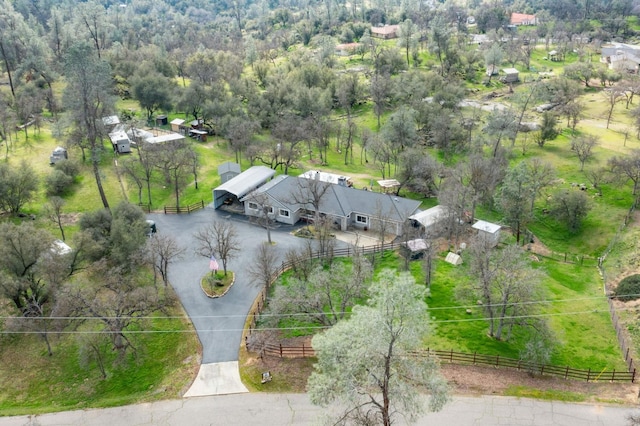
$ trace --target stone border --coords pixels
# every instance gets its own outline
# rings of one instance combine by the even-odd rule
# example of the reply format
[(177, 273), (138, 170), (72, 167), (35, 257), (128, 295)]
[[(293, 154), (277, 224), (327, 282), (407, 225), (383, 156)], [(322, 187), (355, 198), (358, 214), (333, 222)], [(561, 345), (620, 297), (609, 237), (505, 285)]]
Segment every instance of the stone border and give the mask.
[(210, 295), (205, 289), (202, 283), (204, 277), (201, 277), (200, 282), (201, 289), (205, 295), (206, 296), (211, 299), (219, 298), (225, 296), (227, 293), (231, 288), (235, 282), (236, 276), (235, 272), (231, 271), (230, 271), (233, 275), (232, 281), (231, 282), (227, 288), (222, 294), (218, 295)]

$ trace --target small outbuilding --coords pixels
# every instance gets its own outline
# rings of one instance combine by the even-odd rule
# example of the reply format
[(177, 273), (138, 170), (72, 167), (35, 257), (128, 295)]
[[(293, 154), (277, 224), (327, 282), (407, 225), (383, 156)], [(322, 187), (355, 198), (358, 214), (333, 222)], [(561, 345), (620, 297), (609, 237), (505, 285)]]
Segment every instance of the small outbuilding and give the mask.
[(276, 174), (275, 170), (265, 166), (253, 166), (242, 173), (223, 183), (213, 190), (213, 196), (214, 208), (217, 209), (226, 204), (231, 204), (268, 182)]
[(449, 252), (445, 258), (445, 262), (449, 263), (456, 266), (461, 265), (463, 262), (461, 256), (455, 253), (451, 252)]
[(478, 230), (478, 237), (483, 241), (487, 243), (491, 246), (495, 246), (499, 243), (501, 225), (499, 225), (488, 222), (481, 220), (479, 220), (471, 227)]
[(411, 220), (412, 224), (415, 228), (422, 228), (423, 232), (432, 236), (437, 235), (442, 227), (448, 216), (448, 212), (446, 207), (441, 205), (436, 206), (409, 216), (409, 220)]
[(107, 132), (111, 132), (121, 123), (118, 116), (116, 115), (112, 115), (112, 116), (103, 117), (102, 122)]
[(224, 183), (239, 175), (241, 171), (240, 165), (238, 163), (230, 162), (226, 162), (221, 164), (218, 168), (218, 173), (221, 179), (221, 182)]
[(168, 123), (168, 119), (166, 115), (160, 115), (156, 116), (156, 125), (160, 126), (167, 125)]
[(59, 162), (60, 161), (68, 159), (68, 154), (66, 148), (58, 146), (53, 150), (51, 155), (50, 156), (50, 164), (55, 164)]
[(519, 72), (517, 69), (513, 68), (507, 68), (503, 69), (504, 76), (502, 78), (503, 82), (507, 83), (511, 83), (518, 82), (519, 80)]
[(176, 118), (170, 122), (171, 128), (173, 132), (179, 133), (184, 131), (183, 128), (185, 121), (186, 120), (182, 119)]
[(425, 252), (429, 249), (429, 245), (425, 239), (414, 239), (402, 243), (403, 250), (408, 250), (410, 254), (410, 259), (418, 259), (423, 257)]
[(109, 137), (113, 146), (114, 151), (118, 153), (131, 153), (131, 142), (128, 135), (125, 131), (117, 131), (109, 134)]

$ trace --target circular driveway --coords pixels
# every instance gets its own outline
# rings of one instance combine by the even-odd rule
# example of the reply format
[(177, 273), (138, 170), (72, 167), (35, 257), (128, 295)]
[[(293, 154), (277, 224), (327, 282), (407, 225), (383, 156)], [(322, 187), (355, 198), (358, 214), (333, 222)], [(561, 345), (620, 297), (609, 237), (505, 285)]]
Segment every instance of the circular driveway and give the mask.
[[(249, 223), (245, 216), (233, 215), (209, 207), (191, 213), (178, 215), (151, 214), (147, 217), (155, 221), (159, 234), (172, 235), (185, 250), (183, 258), (169, 266), (169, 280), (194, 326), (202, 345), (202, 364), (237, 361), (246, 317), (255, 299), (261, 290), (260, 286), (253, 283), (247, 271), (254, 261), (257, 248), (267, 240), (267, 231), (263, 228)], [(235, 258), (229, 260), (228, 269), (235, 272), (235, 283), (224, 297), (213, 299), (206, 297), (200, 286), (200, 280), (209, 270), (209, 259), (196, 255), (194, 251), (196, 245), (193, 234), (214, 220), (229, 220), (235, 225), (240, 243), (240, 249)], [(271, 236), (279, 260), (283, 259), (286, 252), (292, 248), (302, 248), (305, 241), (290, 234), (295, 227), (279, 224), (276, 229), (271, 229)]]

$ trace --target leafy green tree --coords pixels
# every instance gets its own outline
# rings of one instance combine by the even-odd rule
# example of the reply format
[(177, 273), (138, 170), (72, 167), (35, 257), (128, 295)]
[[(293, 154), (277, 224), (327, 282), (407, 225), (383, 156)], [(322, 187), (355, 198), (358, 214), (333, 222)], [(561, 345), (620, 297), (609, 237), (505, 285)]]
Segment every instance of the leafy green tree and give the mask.
[(95, 180), (104, 208), (109, 209), (109, 204), (102, 183), (102, 179), (99, 167), (102, 154), (104, 150), (104, 130), (101, 125), (101, 118), (108, 115), (114, 108), (114, 103), (111, 74), (111, 69), (108, 63), (100, 59), (87, 43), (77, 43), (69, 49), (66, 57), (65, 66), (67, 84), (63, 96), (63, 102), (75, 130), (75, 134), (81, 139), (81, 144), (90, 150), (90, 157)]
[(533, 187), (531, 177), (528, 172), (526, 163), (522, 162), (507, 172), (502, 186), (497, 196), (497, 205), (504, 216), (504, 220), (509, 224), (516, 236), (516, 240), (519, 244), (520, 237), (526, 226), (533, 218), (533, 206), (531, 202), (532, 197), (535, 197), (535, 191)]
[(629, 155), (620, 157), (616, 156), (609, 159), (608, 164), (614, 174), (624, 181), (632, 180), (633, 186), (632, 195), (636, 195), (638, 187), (640, 183), (640, 150), (635, 149)]
[(559, 134), (557, 127), (557, 123), (555, 113), (548, 111), (544, 111), (542, 118), (542, 122), (540, 125), (540, 129), (536, 132), (535, 136), (535, 140), (539, 147), (543, 147), (547, 141), (555, 139)]
[(492, 76), (498, 72), (499, 68), (502, 63), (504, 57), (504, 53), (502, 49), (498, 43), (494, 43), (485, 53), (485, 63), (489, 79), (487, 80), (490, 84)]
[(437, 361), (432, 357), (415, 356), (415, 351), (421, 348), (430, 331), (428, 310), (424, 301), (425, 291), (407, 272), (399, 275), (387, 269), (381, 273), (378, 280), (371, 287), (371, 297), (366, 306), (355, 306), (350, 317), (342, 320), (325, 332), (314, 337), (312, 343), (318, 358), (315, 370), (308, 379), (307, 388), (312, 403), (323, 406), (338, 402), (342, 411), (334, 421), (337, 424), (377, 424), (391, 426), (398, 417), (413, 423), (424, 410), (427, 397), (422, 393), (427, 389), (430, 393), (428, 408), (433, 411), (439, 411), (448, 400), (448, 388), (446, 382), (439, 373)]
[(600, 144), (599, 143), (597, 137), (590, 135), (582, 135), (571, 140), (571, 150), (575, 153), (579, 160), (581, 165), (580, 171), (583, 171), (585, 162), (589, 160), (593, 155), (593, 149)]
[(562, 222), (566, 225), (570, 232), (574, 233), (578, 231), (581, 225), (583, 220), (587, 215), (591, 208), (587, 194), (583, 191), (575, 190), (564, 190), (552, 196), (550, 211), (551, 215), (555, 217), (558, 221)]
[(564, 74), (568, 79), (579, 81), (584, 83), (586, 87), (590, 87), (589, 84), (590, 80), (595, 76), (596, 72), (594, 65), (592, 63), (582, 62), (576, 62), (566, 66), (564, 69)]
[(147, 111), (147, 121), (151, 120), (154, 112), (159, 110), (166, 111), (172, 109), (172, 93), (171, 89), (173, 85), (172, 81), (158, 73), (152, 72), (144, 72), (138, 74), (132, 79), (131, 84), (133, 98), (139, 102), (141, 107)]
[(27, 203), (31, 201), (37, 190), (39, 182), (38, 177), (34, 170), (26, 161), (22, 161), (19, 167), (13, 167), (6, 163), (0, 163), (0, 210), (15, 214), (19, 213), (23, 206)]
[(415, 50), (418, 46), (418, 38), (419, 34), (417, 25), (413, 23), (411, 19), (406, 19), (399, 25), (398, 38), (400, 47), (405, 49), (407, 65), (409, 65), (409, 56), (410, 50)]

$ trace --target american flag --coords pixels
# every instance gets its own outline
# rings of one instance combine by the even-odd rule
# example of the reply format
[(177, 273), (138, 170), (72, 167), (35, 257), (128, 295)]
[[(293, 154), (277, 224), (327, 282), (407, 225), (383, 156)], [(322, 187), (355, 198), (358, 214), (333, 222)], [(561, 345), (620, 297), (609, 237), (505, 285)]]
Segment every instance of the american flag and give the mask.
[(211, 255), (209, 267), (211, 271), (217, 271), (219, 268), (218, 262), (217, 261), (213, 255)]

